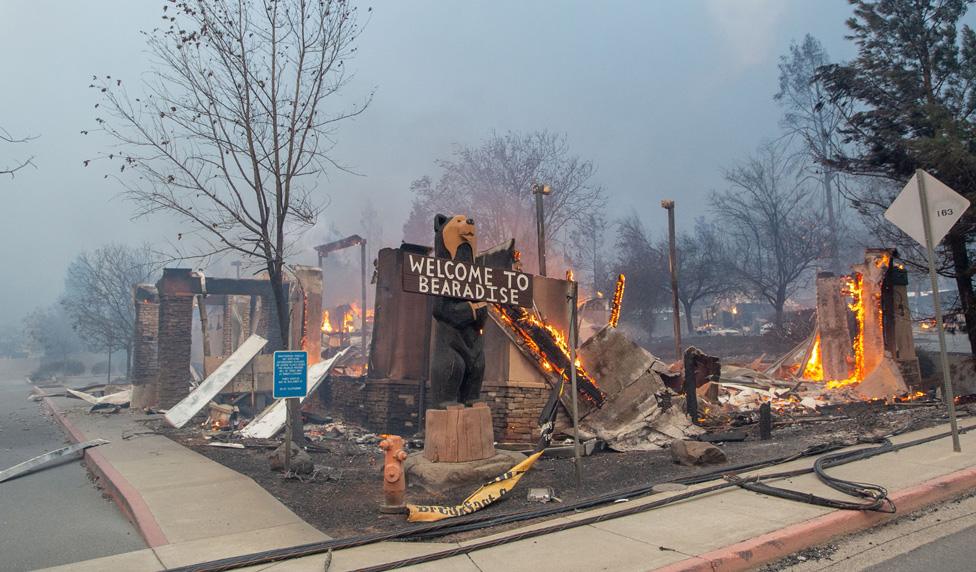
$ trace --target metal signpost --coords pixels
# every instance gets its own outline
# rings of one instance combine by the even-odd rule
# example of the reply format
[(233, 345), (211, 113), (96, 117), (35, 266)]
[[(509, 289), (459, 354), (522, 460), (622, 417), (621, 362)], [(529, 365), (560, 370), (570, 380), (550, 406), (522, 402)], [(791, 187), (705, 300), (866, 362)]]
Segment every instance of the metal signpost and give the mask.
[(284, 398), (289, 400), (286, 409), (286, 429), (284, 469), (286, 473), (290, 472), (292, 433), (292, 405), (295, 399), (303, 397), (307, 394), (307, 351), (274, 351), (273, 384), (273, 395), (275, 399)]
[[(954, 452), (961, 452), (954, 406), (954, 394), (950, 378), (943, 319), (934, 258), (934, 248), (948, 232), (969, 206), (971, 202), (926, 172), (918, 168), (913, 177), (884, 214), (886, 218), (918, 242), (925, 245), (928, 258), (937, 331), (939, 340), (943, 373), (943, 393), (950, 419)], [(967, 327), (976, 327), (967, 323)]]
[(572, 418), (574, 433), (574, 473), (576, 488), (581, 487), (581, 460), (578, 403), (577, 382), (576, 349), (578, 332), (577, 327), (577, 316), (578, 282), (571, 281), (567, 294), (567, 299), (569, 306), (569, 323), (568, 342), (570, 353), (570, 376), (572, 396)]

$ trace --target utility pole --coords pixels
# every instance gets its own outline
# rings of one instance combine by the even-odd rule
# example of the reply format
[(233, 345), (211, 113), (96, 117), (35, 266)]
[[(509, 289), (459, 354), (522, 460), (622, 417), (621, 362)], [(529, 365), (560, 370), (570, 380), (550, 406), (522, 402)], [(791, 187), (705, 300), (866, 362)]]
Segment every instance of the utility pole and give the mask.
[(537, 222), (538, 247), (539, 253), (539, 275), (546, 276), (545, 243), (545, 235), (542, 196), (550, 194), (551, 188), (547, 185), (532, 184), (531, 189), (536, 198)]
[(676, 348), (676, 358), (678, 361), (682, 360), (682, 347), (680, 325), (677, 272), (676, 261), (676, 245), (675, 232), (674, 201), (668, 200), (664, 200), (660, 205), (668, 211), (669, 235), (669, 250), (670, 270), (673, 310), (674, 333)]
[(366, 259), (367, 261), (366, 249), (367, 241), (363, 238), (360, 243), (361, 247), (361, 258), (362, 286), (361, 297), (362, 301), (361, 312), (361, 353), (364, 365), (364, 373), (368, 365), (367, 342), (367, 328), (366, 324), (367, 310), (366, 301), (367, 303), (367, 274)]

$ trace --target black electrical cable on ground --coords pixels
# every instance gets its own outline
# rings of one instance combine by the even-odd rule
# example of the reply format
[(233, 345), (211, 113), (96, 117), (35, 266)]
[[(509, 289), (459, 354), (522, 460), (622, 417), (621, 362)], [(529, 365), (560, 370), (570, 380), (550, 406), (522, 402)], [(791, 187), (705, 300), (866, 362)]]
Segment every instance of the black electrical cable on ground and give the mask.
[[(863, 459), (894, 450), (893, 445), (886, 438), (881, 446), (873, 449), (862, 449), (832, 454), (818, 458), (814, 463), (813, 470), (819, 479), (828, 486), (851, 496), (870, 499), (866, 502), (853, 502), (826, 498), (811, 494), (772, 486), (757, 480), (747, 480), (734, 475), (726, 475), (726, 480), (750, 491), (780, 498), (831, 508), (846, 510), (875, 511), (890, 513), (897, 512), (894, 502), (887, 498), (887, 490), (877, 485), (851, 482), (828, 475), (824, 472), (825, 468)], [(775, 478), (774, 474), (764, 478)]]
[[(645, 489), (650, 490), (650, 486), (642, 486), (580, 501), (552, 509), (525, 511), (493, 516), (477, 515), (415, 526), (389, 533), (380, 533), (344, 539), (330, 540), (217, 560), (169, 569), (164, 572), (217, 572), (325, 553), (329, 551), (355, 547), (386, 540), (416, 538), (422, 534), (437, 530), (454, 532), (477, 521), (481, 521), (481, 528), (498, 524), (497, 519), (519, 516), (524, 520), (576, 509), (570, 508), (600, 499), (618, 499)], [(360, 569), (353, 572), (380, 572), (463, 554), (511, 542), (647, 511), (677, 501), (739, 485), (739, 483), (725, 482), (719, 484), (671, 496), (664, 499), (603, 514), (498, 538), (428, 555)], [(950, 431), (900, 444), (852, 451), (821, 458), (820, 470), (929, 442), (949, 436)], [(692, 482), (707, 475), (714, 476), (734, 470), (743, 470), (743, 466), (726, 468), (680, 479), (662, 482)], [(817, 462), (814, 467), (761, 476), (765, 479), (783, 478), (816, 472)], [(802, 454), (781, 458), (778, 462), (785, 462), (809, 455)], [(975, 429), (974, 425), (959, 429), (960, 434)], [(743, 480), (749, 483), (755, 482), (759, 477), (748, 477)], [(754, 465), (768, 466), (776, 463), (762, 462)]]

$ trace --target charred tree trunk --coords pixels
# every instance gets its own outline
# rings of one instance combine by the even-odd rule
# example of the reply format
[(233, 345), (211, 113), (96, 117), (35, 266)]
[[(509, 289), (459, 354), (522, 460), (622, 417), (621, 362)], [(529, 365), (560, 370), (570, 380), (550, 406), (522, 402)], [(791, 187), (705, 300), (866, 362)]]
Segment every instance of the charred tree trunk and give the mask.
[[(283, 283), (282, 262), (277, 259), (268, 263), (269, 277), (271, 284), (274, 301), (278, 322), (280, 339), (276, 341), (281, 349), (289, 349), (288, 342), (290, 316), (288, 308), (288, 301), (284, 293)], [(304, 436), (301, 406), (298, 399), (288, 399), (286, 403), (291, 413), (291, 421), (292, 441), (299, 443), (304, 442)]]
[(970, 345), (972, 354), (976, 356), (976, 295), (973, 288), (972, 278), (966, 240), (964, 236), (951, 232), (947, 238), (950, 249), (957, 287), (966, 324), (966, 330)]
[(692, 335), (694, 331), (693, 322), (692, 309), (693, 303), (688, 303), (682, 302), (683, 307), (684, 305), (687, 331), (689, 335)]

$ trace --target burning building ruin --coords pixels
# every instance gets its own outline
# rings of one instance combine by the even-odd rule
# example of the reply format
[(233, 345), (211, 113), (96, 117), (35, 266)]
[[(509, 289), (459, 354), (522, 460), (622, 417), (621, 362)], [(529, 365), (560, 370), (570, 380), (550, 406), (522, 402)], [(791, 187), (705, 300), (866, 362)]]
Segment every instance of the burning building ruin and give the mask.
[(817, 279), (817, 324), (814, 332), (804, 344), (804, 359), (796, 370), (800, 379), (826, 382), (828, 389), (856, 385), (860, 394), (868, 398), (889, 397), (905, 397), (920, 390), (921, 377), (912, 335), (907, 293), (907, 272), (894, 262), (896, 250), (870, 249), (865, 252), (865, 262), (852, 267), (854, 271), (850, 276), (838, 277), (822, 274)]

